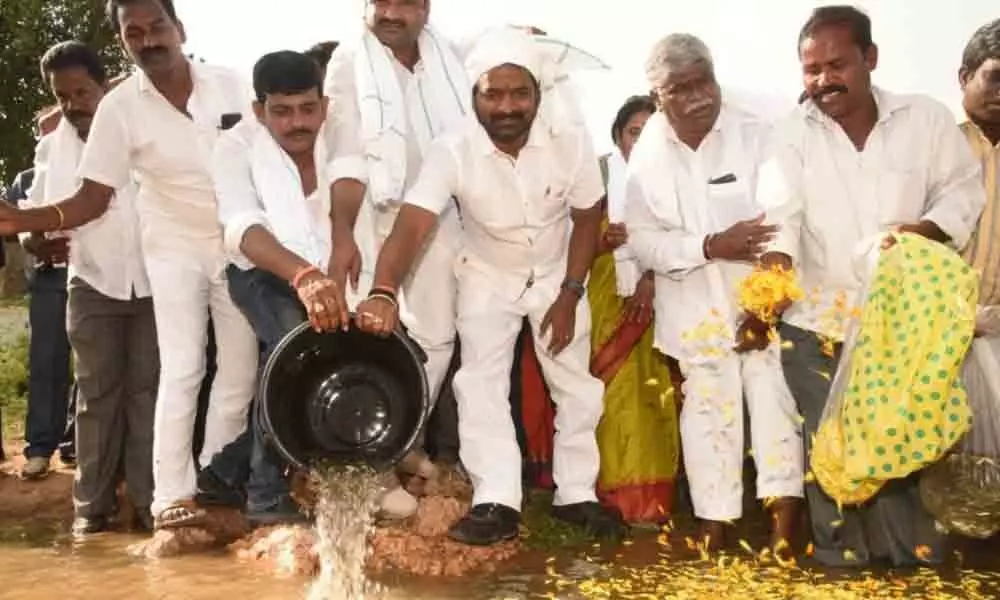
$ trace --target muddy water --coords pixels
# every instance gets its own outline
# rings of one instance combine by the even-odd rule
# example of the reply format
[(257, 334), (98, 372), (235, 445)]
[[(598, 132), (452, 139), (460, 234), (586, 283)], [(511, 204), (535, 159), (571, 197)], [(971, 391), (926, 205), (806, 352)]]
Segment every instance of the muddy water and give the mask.
[[(757, 563), (748, 555), (735, 553), (720, 562), (716, 556), (705, 562), (686, 547), (684, 531), (665, 539), (654, 534), (642, 535), (627, 545), (614, 548), (585, 547), (551, 556), (536, 552), (522, 555), (494, 576), (451, 579), (385, 578), (378, 580), (387, 591), (383, 598), (413, 600), (475, 600), (545, 598), (576, 600), (596, 598), (691, 598), (859, 599), (904, 598), (935, 600), (992, 599), (1000, 597), (996, 571), (997, 551), (994, 545), (962, 548), (964, 566), (953, 564), (939, 571), (915, 570), (900, 572), (835, 572), (781, 568), (773, 563)], [(24, 531), (0, 524), (0, 598), (15, 600), (81, 599), (184, 600), (306, 599), (314, 582), (306, 578), (278, 579), (257, 565), (242, 563), (223, 552), (152, 561), (128, 557), (125, 547), (143, 538), (119, 534), (102, 534), (79, 544), (62, 535), (51, 537), (51, 530)]]

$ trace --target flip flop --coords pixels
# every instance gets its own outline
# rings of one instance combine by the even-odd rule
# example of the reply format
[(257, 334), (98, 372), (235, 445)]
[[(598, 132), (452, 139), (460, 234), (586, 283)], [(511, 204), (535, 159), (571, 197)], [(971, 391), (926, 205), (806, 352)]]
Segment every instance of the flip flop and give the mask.
[(207, 519), (207, 511), (199, 507), (193, 500), (186, 500), (177, 502), (159, 513), (154, 520), (154, 530), (169, 529), (176, 529), (186, 527), (192, 527), (204, 524)]

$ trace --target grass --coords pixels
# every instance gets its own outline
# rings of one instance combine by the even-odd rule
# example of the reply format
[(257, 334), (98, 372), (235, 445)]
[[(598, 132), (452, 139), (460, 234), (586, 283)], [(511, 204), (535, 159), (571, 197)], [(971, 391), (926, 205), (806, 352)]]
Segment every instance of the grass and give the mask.
[(22, 436), (27, 400), (28, 364), (28, 333), (21, 333), (14, 342), (0, 346), (0, 409), (3, 413), (3, 426), (2, 439), (9, 442)]
[(595, 541), (583, 530), (555, 519), (551, 516), (552, 494), (548, 492), (538, 491), (530, 491), (522, 516), (523, 527), (521, 537), (522, 542), (530, 549), (541, 551), (548, 551), (592, 545)]

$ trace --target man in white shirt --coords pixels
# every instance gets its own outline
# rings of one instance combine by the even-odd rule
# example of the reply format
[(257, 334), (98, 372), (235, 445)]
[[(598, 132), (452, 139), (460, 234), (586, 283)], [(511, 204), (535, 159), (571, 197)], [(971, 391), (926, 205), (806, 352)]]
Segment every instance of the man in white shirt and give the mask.
[[(232, 260), (227, 270), (230, 292), (264, 346), (263, 361), (286, 334), (307, 319), (318, 331), (341, 327), (348, 319), (346, 304), (338, 304), (337, 285), (326, 275), (331, 252), (331, 188), (336, 195), (344, 180), (363, 185), (366, 167), (357, 138), (339, 138), (330, 154), (321, 138), (329, 100), (322, 94), (321, 67), (306, 54), (288, 51), (264, 55), (254, 67), (255, 119), (246, 120), (221, 136), (214, 151), (213, 172), (226, 248)], [(257, 526), (304, 519), (291, 497), (283, 474), (286, 466), (267, 444), (254, 418), (248, 433), (222, 451), (199, 476), (200, 488), (213, 480), (236, 489), (242, 484), (238, 473), (250, 463), (247, 491), (247, 519)]]
[(599, 203), (603, 190), (598, 161), (585, 128), (580, 123), (558, 123), (556, 110), (540, 114), (541, 98), (537, 49), (528, 35), (508, 28), (482, 36), (467, 59), (478, 121), (434, 142), (379, 255), (371, 294), (356, 310), (361, 328), (386, 336), (399, 321), (396, 294), (442, 214), (451, 208), (453, 197), (464, 214), (463, 246), (454, 269), (458, 282), (458, 325), (462, 357), (454, 385), (458, 405), (461, 460), (474, 483), (473, 505), (468, 514), (451, 528), (450, 537), (467, 544), (486, 545), (517, 537), (522, 498), (521, 458), (508, 401), (514, 347), (525, 315), (530, 319), (540, 363), (557, 405), (554, 474), (557, 489), (553, 516), (583, 527), (600, 536), (618, 536), (622, 531), (621, 520), (597, 504), (594, 488), (600, 461), (594, 432), (602, 412), (603, 384), (589, 373), (590, 317), (584, 285), (593, 257), (601, 216)]
[[(965, 246), (985, 202), (979, 167), (948, 109), (927, 97), (894, 94), (872, 86), (870, 76), (877, 63), (878, 48), (872, 43), (870, 18), (853, 7), (834, 6), (816, 9), (801, 31), (798, 48), (807, 99), (781, 128), (775, 157), (760, 169), (757, 198), (780, 229), (763, 260), (767, 264), (794, 264), (807, 297), (787, 310), (779, 334), (788, 343), (782, 358), (786, 378), (803, 417), (807, 447), (816, 432), (838, 362), (845, 327), (864, 280), (887, 234), (894, 230), (915, 233), (957, 248)], [(922, 505), (917, 488), (918, 473), (906, 479), (891, 482), (865, 507), (839, 510), (814, 482), (805, 485), (817, 560), (827, 565), (860, 565), (876, 558), (887, 558), (896, 566), (943, 559), (942, 539)]]
[(224, 270), (227, 262), (209, 167), (218, 133), (249, 109), (249, 91), (236, 72), (189, 62), (183, 53), (184, 31), (170, 0), (110, 0), (109, 14), (128, 53), (140, 69), (104, 98), (97, 112), (80, 165), (81, 187), (67, 200), (47, 208), (24, 211), (5, 210), (0, 216), (0, 229), (7, 231), (56, 231), (76, 228), (107, 213), (114, 191), (135, 175), (140, 186), (137, 200), (142, 228), (141, 243), (152, 290), (161, 368), (154, 429), (154, 498), (152, 508), (158, 527), (173, 527), (198, 523), (206, 514), (194, 504), (196, 473), (192, 444), (198, 390), (205, 371), (206, 324), (211, 312), (218, 346), (218, 372), (213, 383), (200, 462), (206, 465), (212, 456), (245, 429), (247, 408), (253, 395), (258, 355), (256, 335), (229, 297)]
[(802, 444), (795, 403), (782, 376), (779, 344), (769, 343), (767, 325), (755, 320), (752, 339), (737, 329), (744, 320), (737, 301), (739, 283), (750, 274), (761, 250), (777, 228), (761, 224), (763, 216), (754, 198), (757, 171), (771, 132), (769, 123), (726, 102), (715, 77), (712, 57), (704, 42), (689, 34), (671, 34), (657, 43), (646, 64), (647, 75), (660, 109), (650, 119), (633, 151), (626, 188), (626, 225), (628, 244), (643, 269), (656, 273), (655, 344), (661, 352), (678, 360), (685, 379), (680, 428), (685, 465), (695, 514), (702, 522), (697, 540), (714, 550), (723, 546), (725, 525), (742, 516), (744, 444), (744, 399), (747, 406), (757, 473), (756, 492), (773, 514), (772, 549), (787, 554), (803, 491)]
[[(139, 223), (135, 203), (135, 185), (130, 182), (116, 191), (104, 216), (67, 234), (69, 270), (68, 334), (75, 353), (75, 368), (79, 390), (77, 407), (78, 449), (78, 473), (74, 483), (75, 534), (88, 534), (106, 530), (116, 511), (120, 469), (123, 465), (129, 496), (141, 526), (151, 528), (153, 421), (159, 365), (152, 301), (139, 243)], [(45, 206), (62, 200), (73, 193), (79, 184), (77, 169), (98, 106), (109, 84), (100, 58), (92, 49), (77, 41), (60, 43), (48, 50), (41, 60), (41, 69), (65, 116), (35, 158), (36, 179), (27, 202), (32, 206)]]
[[(461, 126), (469, 113), (468, 80), (457, 53), (450, 41), (427, 24), (430, 0), (366, 0), (365, 27), (357, 39), (344, 41), (333, 54), (327, 69), (326, 92), (335, 111), (328, 130), (338, 136), (343, 129), (360, 136), (369, 165), (369, 187), (363, 204), (361, 198), (334, 197), (334, 256), (330, 274), (339, 285), (346, 285), (348, 277), (356, 288), (362, 268), (370, 275), (375, 256), (393, 226), (406, 190), (414, 184), (430, 141)], [(408, 279), (402, 283), (400, 298), (406, 330), (427, 354), (426, 368), (432, 401), (438, 398), (454, 352), (456, 283), (451, 269), (458, 249), (461, 226), (457, 208), (449, 203)]]

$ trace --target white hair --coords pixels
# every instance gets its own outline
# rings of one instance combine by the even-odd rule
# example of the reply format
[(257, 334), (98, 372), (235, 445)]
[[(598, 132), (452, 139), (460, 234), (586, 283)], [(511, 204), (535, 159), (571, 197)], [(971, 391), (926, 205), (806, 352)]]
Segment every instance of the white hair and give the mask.
[(692, 34), (682, 33), (674, 33), (663, 38), (656, 43), (650, 53), (645, 66), (648, 83), (654, 88), (662, 86), (671, 72), (686, 68), (698, 63), (705, 63), (712, 69), (714, 66), (711, 54), (706, 44), (700, 39)]

